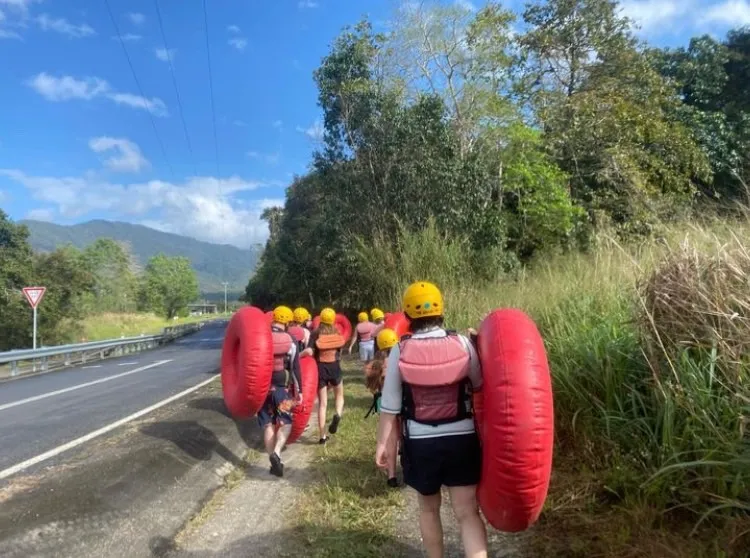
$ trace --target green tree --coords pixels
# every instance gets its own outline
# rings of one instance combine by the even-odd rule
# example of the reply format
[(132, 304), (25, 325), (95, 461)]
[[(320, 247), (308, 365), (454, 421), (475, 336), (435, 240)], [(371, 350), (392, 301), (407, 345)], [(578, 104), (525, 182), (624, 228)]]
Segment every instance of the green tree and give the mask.
[(0, 350), (6, 350), (30, 346), (30, 332), (31, 311), (22, 293), (23, 287), (31, 286), (33, 274), (33, 257), (31, 248), (28, 242), (29, 231), (25, 226), (16, 224), (11, 221), (5, 212), (0, 209)]
[(146, 267), (142, 281), (141, 300), (142, 308), (154, 311), (170, 319), (177, 315), (199, 296), (197, 277), (188, 259), (183, 257), (170, 257), (160, 254), (151, 258)]
[(128, 247), (123, 244), (108, 238), (99, 238), (85, 249), (83, 255), (85, 264), (93, 273), (95, 277), (95, 285), (92, 291), (92, 300), (88, 303), (92, 312), (110, 311), (115, 312), (133, 312), (137, 306), (137, 282), (135, 261)]

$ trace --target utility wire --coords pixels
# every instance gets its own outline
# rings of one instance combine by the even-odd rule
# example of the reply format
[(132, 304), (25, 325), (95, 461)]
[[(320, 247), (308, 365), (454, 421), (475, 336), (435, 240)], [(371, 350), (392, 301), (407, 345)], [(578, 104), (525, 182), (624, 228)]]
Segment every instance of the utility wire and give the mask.
[(155, 7), (160, 31), (168, 61), (172, 81), (175, 92), (184, 133), (194, 170), (194, 176), (198, 174), (193, 150), (185, 118), (175, 72), (172, 60), (171, 52), (168, 46), (165, 33), (160, 9), (158, 0), (154, 0)]
[[(141, 97), (145, 100), (147, 100), (137, 76), (126, 46), (121, 34), (111, 7), (109, 0), (104, 0), (106, 7), (124, 53), (128, 64)], [(147, 104), (146, 108), (155, 134), (163, 156), (170, 171), (174, 181), (175, 177), (174, 169), (171, 164), (167, 155), (165, 147), (158, 132), (152, 112), (151, 108)]]

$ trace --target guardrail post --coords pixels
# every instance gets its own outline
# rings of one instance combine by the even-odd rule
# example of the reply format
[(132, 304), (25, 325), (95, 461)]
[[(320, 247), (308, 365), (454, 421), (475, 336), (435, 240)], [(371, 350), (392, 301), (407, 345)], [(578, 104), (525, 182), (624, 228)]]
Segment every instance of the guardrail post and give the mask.
[(66, 353), (64, 356), (64, 362), (65, 366), (70, 366), (71, 364), (71, 355), (70, 353)]
[(48, 357), (44, 356), (46, 357), (42, 357), (41, 361), (41, 365), (42, 371), (47, 371), (48, 369)]
[(18, 374), (18, 361), (14, 361), (10, 363), (11, 371), (11, 376), (17, 376)]

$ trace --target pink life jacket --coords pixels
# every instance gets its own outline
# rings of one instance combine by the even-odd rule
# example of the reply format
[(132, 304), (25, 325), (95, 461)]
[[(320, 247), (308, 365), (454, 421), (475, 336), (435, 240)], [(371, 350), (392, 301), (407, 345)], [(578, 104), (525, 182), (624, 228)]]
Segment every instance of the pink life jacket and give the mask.
[(368, 321), (366, 322), (362, 322), (357, 325), (356, 328), (357, 333), (361, 342), (367, 342), (373, 340), (373, 333), (377, 326), (373, 323)]
[(399, 344), (400, 350), (399, 367), (404, 385), (403, 390), (402, 413), (406, 418), (425, 424), (435, 425), (456, 422), (472, 416), (471, 393), (471, 383), (469, 378), (470, 360), (469, 353), (454, 332), (447, 332), (446, 337), (418, 338), (404, 336)]
[(288, 333), (292, 335), (297, 342), (304, 345), (305, 339), (305, 331), (302, 326), (296, 325), (288, 328)]
[(288, 362), (288, 353), (294, 341), (288, 332), (272, 330), (273, 354), (273, 372), (282, 372), (286, 371), (289, 365)]

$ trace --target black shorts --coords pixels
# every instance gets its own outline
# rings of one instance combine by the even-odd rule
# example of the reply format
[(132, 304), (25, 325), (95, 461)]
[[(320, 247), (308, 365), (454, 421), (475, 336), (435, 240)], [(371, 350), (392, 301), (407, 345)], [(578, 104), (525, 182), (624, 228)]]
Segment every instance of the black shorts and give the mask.
[(412, 439), (404, 438), (401, 461), (405, 483), (426, 496), (437, 494), (443, 486), (471, 486), (479, 483), (481, 471), (481, 450), (477, 433), (472, 434), (443, 436), (434, 438)]
[(269, 424), (288, 425), (292, 424), (293, 420), (292, 414), (296, 402), (286, 387), (272, 387), (268, 394), (266, 399), (257, 416), (259, 426), (263, 428)]
[(325, 387), (334, 387), (339, 385), (342, 380), (342, 373), (339, 361), (334, 363), (318, 363), (318, 389)]

